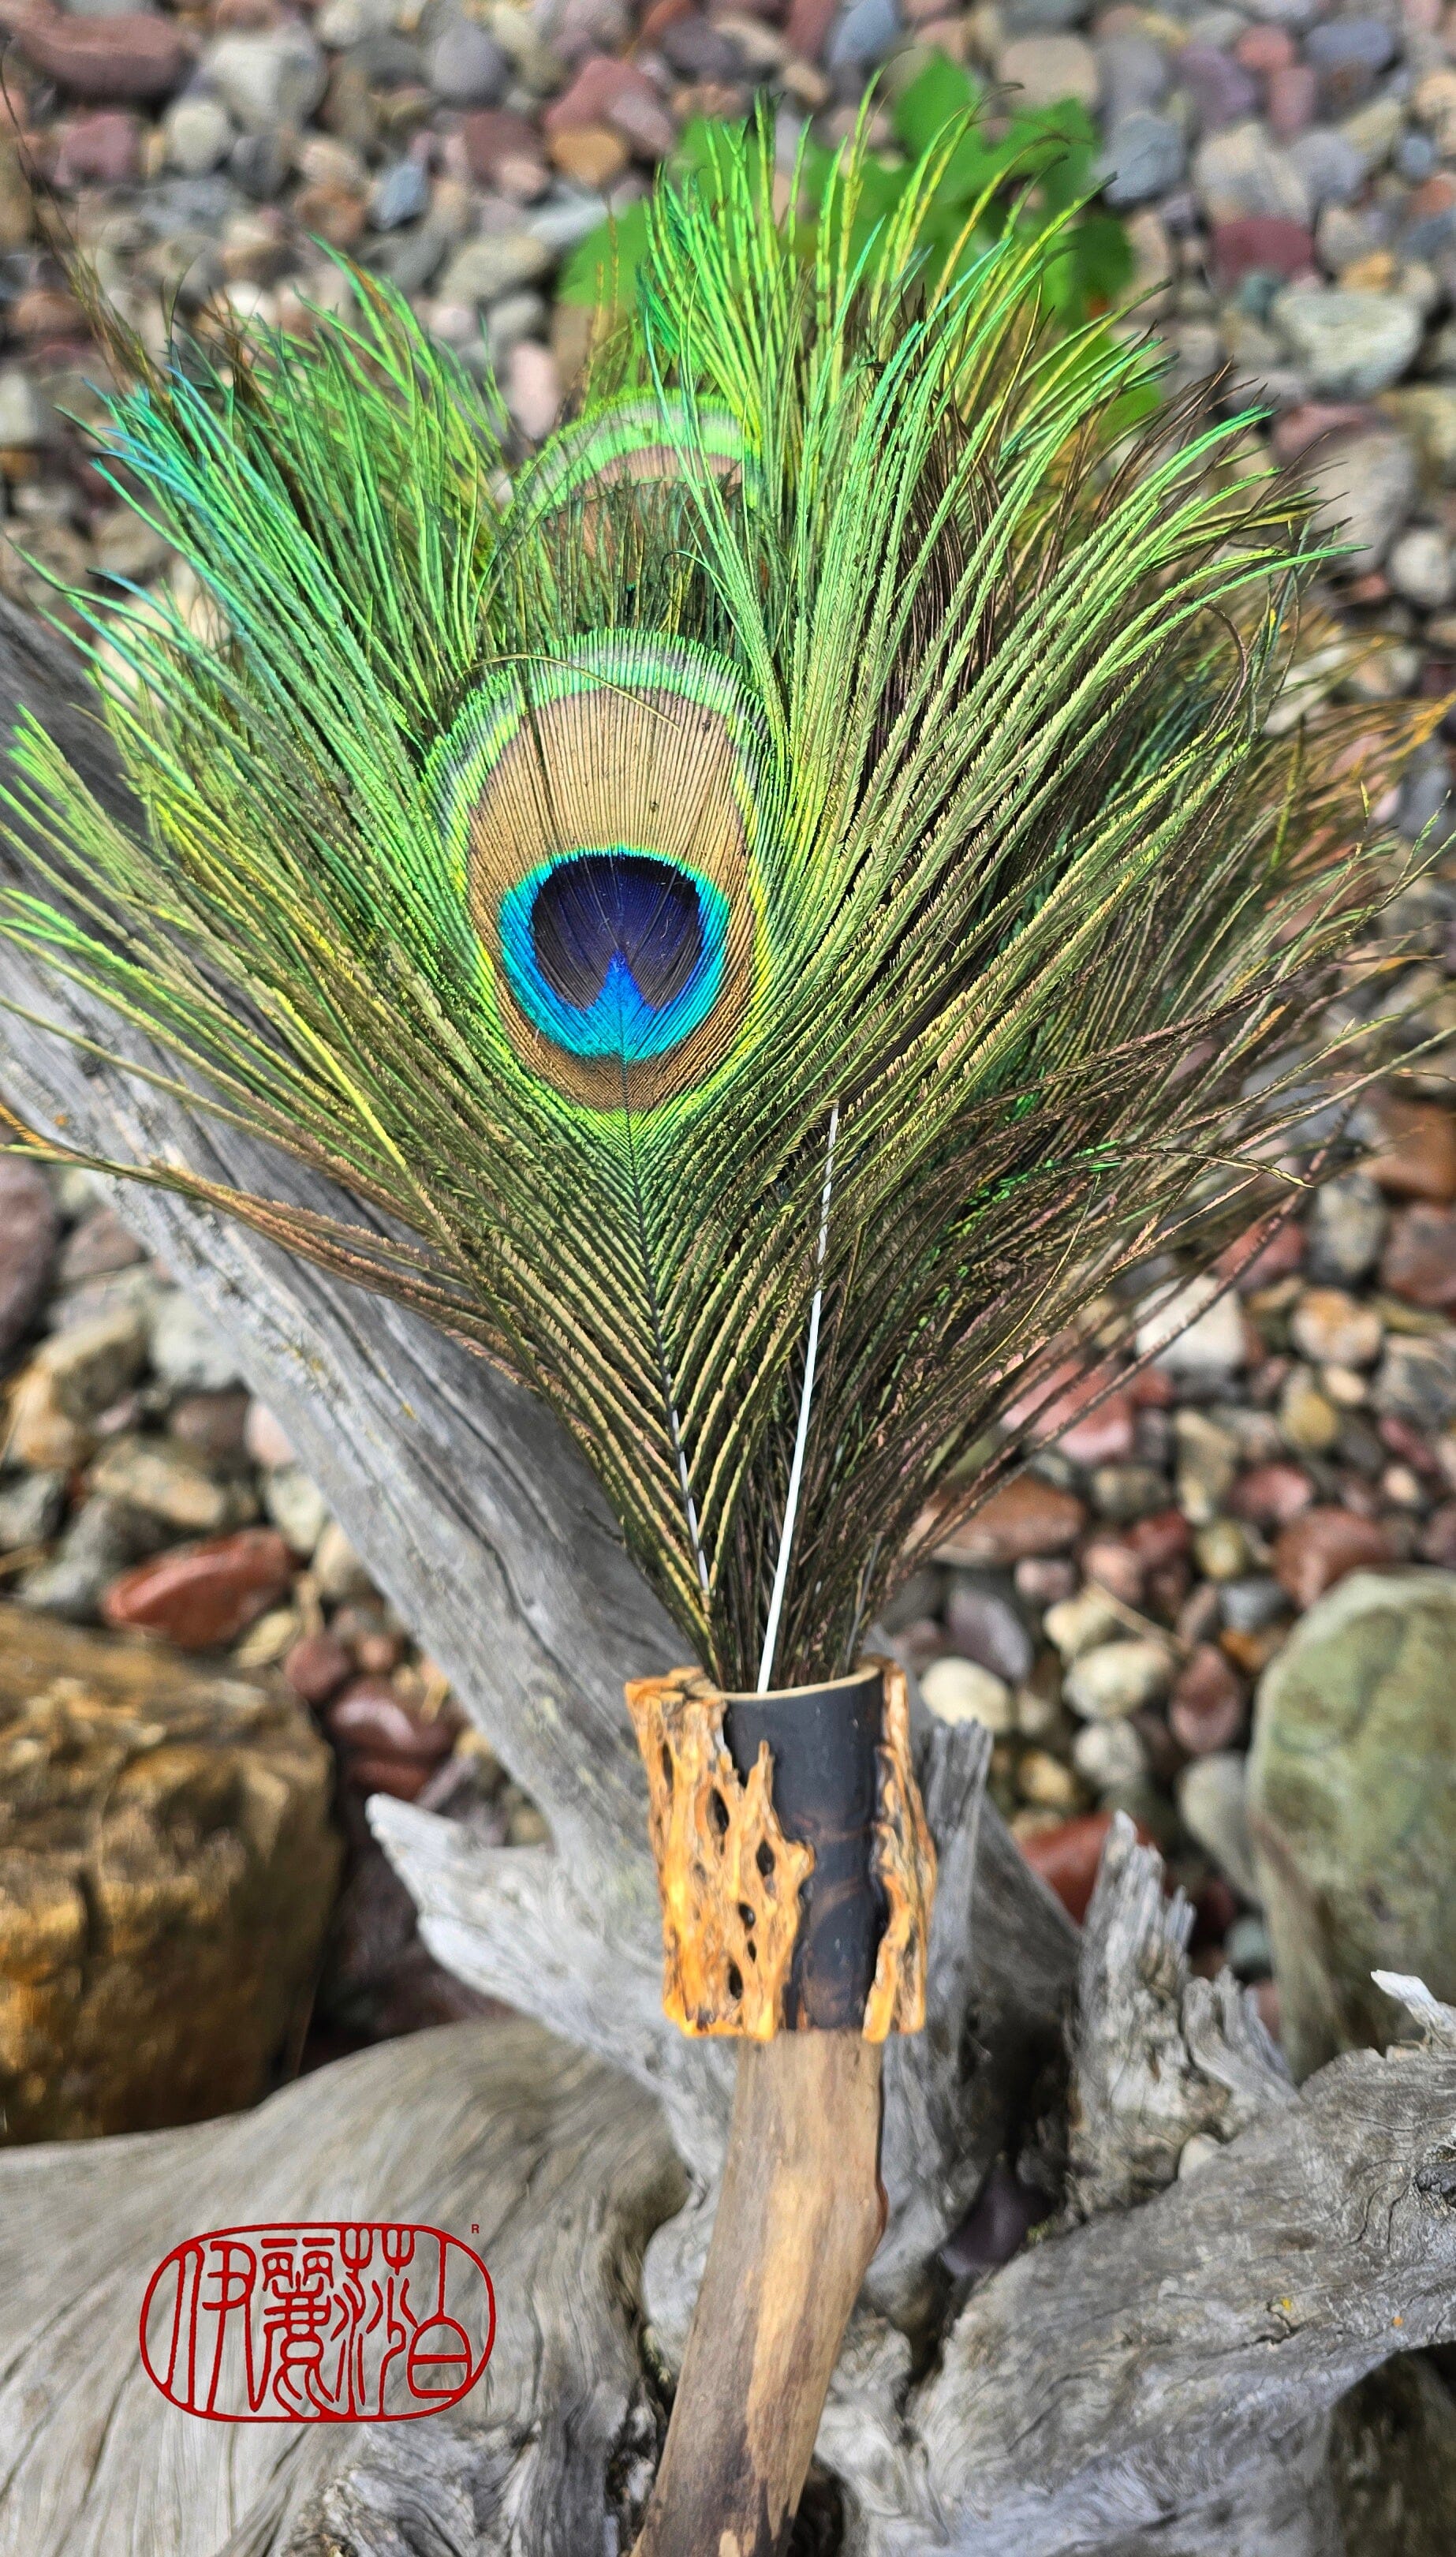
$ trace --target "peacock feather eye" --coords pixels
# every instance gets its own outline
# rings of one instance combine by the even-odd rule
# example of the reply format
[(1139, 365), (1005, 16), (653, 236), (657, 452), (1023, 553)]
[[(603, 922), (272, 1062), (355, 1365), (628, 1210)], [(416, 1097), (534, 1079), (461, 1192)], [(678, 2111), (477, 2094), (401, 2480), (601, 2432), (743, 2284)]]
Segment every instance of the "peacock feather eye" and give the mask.
[(491, 968), (492, 993), (503, 1030), (520, 1062), (565, 1094), (603, 1109), (647, 1108), (702, 1083), (730, 1048), (750, 1001), (759, 933), (758, 849), (765, 814), (761, 732), (729, 665), (697, 645), (627, 633), (588, 637), (554, 660), (511, 665), (486, 678), (465, 704), (432, 760), (431, 778), (459, 888)]

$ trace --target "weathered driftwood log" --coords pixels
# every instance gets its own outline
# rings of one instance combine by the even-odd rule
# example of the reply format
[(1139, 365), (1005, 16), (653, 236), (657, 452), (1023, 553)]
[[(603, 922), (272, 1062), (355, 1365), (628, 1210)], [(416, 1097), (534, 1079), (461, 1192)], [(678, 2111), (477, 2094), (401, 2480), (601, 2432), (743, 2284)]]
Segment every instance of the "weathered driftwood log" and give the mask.
[[(243, 1232), (157, 1193), (123, 1189), (120, 1210), (216, 1315), (383, 1588), (402, 1607), (553, 1829), (552, 1849), (492, 1849), (410, 1806), (379, 1803), (375, 1817), (442, 1959), (625, 2074), (611, 2075), (527, 2027), (429, 2035), (311, 2078), (259, 2113), (175, 2134), (0, 2158), (0, 2549), (6, 2557), (457, 2557), (614, 2546), (634, 2529), (655, 2442), (633, 2397), (639, 2296), (669, 2356), (680, 2348), (728, 2123), (726, 2053), (668, 2027), (660, 2008), (660, 1935), (641, 1778), (620, 1697), (623, 1678), (669, 1668), (676, 1649), (584, 1470), (544, 1413), (467, 1352), (382, 1302), (326, 1282)], [(985, 1736), (962, 1728), (925, 1739), (918, 1769), (941, 1865), (922, 2034), (886, 2046), (882, 2161), (891, 2217), (832, 2386), (818, 2451), (842, 2482), (852, 2551), (1098, 2552), (1110, 2557), (1334, 2557), (1323, 2440), (1332, 2400), (1394, 2351), (1456, 2335), (1456, 2025), (1435, 2010), (1424, 2049), (1342, 2060), (1291, 2096), (1236, 1997), (1188, 1981), (1149, 1870), (1120, 1847), (1086, 1937), (1073, 2073), (1072, 2198), (1091, 2221), (1058, 2229), (977, 2287), (951, 2318), (936, 2249), (1048, 2097), (1045, 2074), (1073, 1982), (1075, 1935), (983, 1802)], [(136, 2365), (134, 2314), (151, 2265), (190, 2228), (336, 2211), (478, 2224), (501, 2293), (502, 2337), (481, 2403), (425, 2424), (285, 2438), (171, 2415)], [(13, 1107), (82, 1150), (189, 1160), (211, 1176), (324, 1202), (301, 1171), (41, 1026), (58, 1021), (159, 1070), (130, 1032), (0, 949), (0, 994), (34, 1016), (7, 1022), (0, 1088)], [(0, 606), (0, 719), (27, 697), (107, 788), (105, 740), (65, 707), (66, 658)], [(640, 2089), (659, 2095), (683, 2176)]]

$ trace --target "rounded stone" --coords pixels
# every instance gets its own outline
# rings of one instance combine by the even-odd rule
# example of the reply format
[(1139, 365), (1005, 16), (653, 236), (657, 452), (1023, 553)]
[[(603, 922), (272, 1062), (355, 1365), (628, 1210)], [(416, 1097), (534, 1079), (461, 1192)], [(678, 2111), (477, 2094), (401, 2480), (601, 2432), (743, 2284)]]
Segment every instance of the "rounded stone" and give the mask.
[(1390, 386), (1405, 371), (1419, 346), (1423, 326), (1422, 311), (1414, 301), (1395, 293), (1362, 291), (1333, 286), (1292, 285), (1275, 297), (1269, 319), (1315, 393), (1331, 399), (1366, 400)]
[(923, 1673), (920, 1682), (922, 1697), (928, 1709), (948, 1724), (975, 1720), (997, 1734), (1009, 1732), (1016, 1725), (1012, 1693), (1005, 1682), (977, 1663), (962, 1658), (948, 1657), (933, 1662)]
[(1384, 1335), (1384, 1326), (1377, 1310), (1336, 1287), (1307, 1289), (1295, 1306), (1290, 1321), (1291, 1339), (1301, 1355), (1315, 1364), (1355, 1368), (1368, 1367), (1379, 1355)]
[(1419, 1975), (1438, 1999), (1456, 2000), (1456, 1895), (1450, 1886), (1456, 1824), (1456, 1574), (1440, 1571), (1388, 1574), (1360, 1570), (1311, 1610), (1259, 1685), (1250, 1766), (1251, 1824), (1280, 1994), (1284, 2043), (1297, 2077), (1353, 2045), (1383, 2046), (1395, 2035), (1395, 2012), (1370, 1978), (1375, 1968)]
[(1128, 1638), (1102, 1643), (1080, 1654), (1067, 1672), (1063, 1691), (1068, 1706), (1084, 1719), (1107, 1719), (1128, 1714), (1166, 1695), (1172, 1679), (1172, 1657), (1162, 1644), (1146, 1638)]
[(1456, 593), (1456, 579), (1449, 542), (1441, 531), (1431, 526), (1415, 526), (1406, 530), (1392, 545), (1386, 564), (1386, 573), (1395, 593), (1424, 610), (1439, 610), (1449, 604)]
[(472, 20), (462, 18), (450, 24), (429, 48), (426, 59), (427, 77), (437, 96), (450, 105), (464, 107), (489, 107), (501, 96), (510, 76), (508, 59), (487, 32)]

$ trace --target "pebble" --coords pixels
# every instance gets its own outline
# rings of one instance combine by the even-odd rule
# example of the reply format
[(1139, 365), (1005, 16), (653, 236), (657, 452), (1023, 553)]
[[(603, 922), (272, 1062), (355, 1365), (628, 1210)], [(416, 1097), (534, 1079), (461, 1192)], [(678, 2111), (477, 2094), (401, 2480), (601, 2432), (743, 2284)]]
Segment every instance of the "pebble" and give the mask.
[(1346, 554), (1339, 563), (1342, 573), (1355, 577), (1379, 569), (1393, 537), (1405, 519), (1417, 491), (1416, 456), (1406, 436), (1392, 430), (1374, 429), (1335, 437), (1324, 443), (1306, 468), (1305, 476), (1316, 500), (1310, 521), (1320, 537), (1338, 542)]
[(1010, 1688), (1003, 1680), (972, 1660), (946, 1656), (931, 1663), (920, 1677), (921, 1695), (928, 1709), (941, 1720), (951, 1724), (975, 1720), (999, 1735), (1015, 1728), (1015, 1708)]
[(1056, 1896), (1076, 1926), (1082, 1924), (1092, 1897), (1103, 1850), (1112, 1825), (1113, 1813), (1101, 1812), (1070, 1819), (1036, 1833), (1017, 1837), (1023, 1858)]
[(1064, 1761), (1047, 1750), (1033, 1747), (1022, 1752), (1016, 1771), (1017, 1790), (1023, 1802), (1035, 1808), (1055, 1812), (1069, 1812), (1078, 1808), (1084, 1799), (1076, 1776)]
[(297, 1693), (307, 1702), (316, 1706), (326, 1703), (354, 1672), (354, 1661), (347, 1647), (329, 1633), (305, 1634), (291, 1646), (283, 1660), (284, 1675)]
[(13, 1156), (0, 1156), (0, 1357), (7, 1358), (31, 1327), (40, 1310), (50, 1284), (60, 1237), (60, 1227), (51, 1191), (39, 1167)]
[(1183, 1408), (1174, 1415), (1177, 1456), (1176, 1487), (1179, 1506), (1184, 1518), (1195, 1525), (1206, 1525), (1220, 1513), (1239, 1469), (1240, 1451), (1237, 1437), (1196, 1409)]
[(1127, 1714), (1164, 1697), (1172, 1681), (1172, 1659), (1164, 1645), (1147, 1638), (1122, 1638), (1098, 1644), (1078, 1654), (1067, 1672), (1062, 1692), (1069, 1707), (1084, 1719), (1106, 1719)]
[(1074, 1545), (1086, 1521), (1086, 1507), (1079, 1498), (1031, 1472), (1023, 1472), (1002, 1485), (937, 1548), (937, 1560), (954, 1565), (1008, 1565), (1026, 1556), (1062, 1553)]
[(393, 1687), (385, 1680), (358, 1677), (345, 1685), (328, 1704), (323, 1717), (332, 1737), (352, 1750), (372, 1757), (392, 1756), (433, 1766), (449, 1755), (454, 1744), (455, 1726), (443, 1716), (428, 1719), (411, 1714)]
[(1199, 1529), (1195, 1538), (1195, 1550), (1199, 1568), (1206, 1578), (1219, 1583), (1237, 1578), (1248, 1569), (1251, 1557), (1249, 1543), (1245, 1531), (1236, 1520), (1220, 1518)]
[(1213, 223), (1249, 216), (1277, 216), (1307, 226), (1314, 208), (1309, 189), (1288, 151), (1276, 144), (1255, 120), (1247, 120), (1208, 134), (1195, 153), (1192, 172), (1196, 197), (1206, 216)]
[(193, 53), (187, 35), (174, 21), (157, 13), (131, 10), (89, 19), (32, 9), (11, 24), (17, 52), (68, 95), (101, 101), (128, 100), (151, 101), (171, 94), (187, 74)]
[(216, 1479), (199, 1453), (171, 1438), (157, 1439), (124, 1434), (113, 1440), (90, 1468), (89, 1483), (92, 1493), (141, 1511), (187, 1536), (204, 1536), (246, 1524), (256, 1516), (257, 1505), (249, 1484)]
[(1210, 261), (1219, 290), (1231, 294), (1249, 275), (1292, 277), (1311, 268), (1315, 260), (1314, 239), (1306, 223), (1285, 217), (1252, 214), (1214, 223), (1210, 238)]
[(1421, 525), (1409, 528), (1391, 545), (1385, 571), (1395, 594), (1426, 610), (1439, 610), (1451, 602), (1456, 592), (1456, 571), (1453, 567), (1451, 548), (1444, 534), (1433, 527)]
[(852, 0), (836, 24), (824, 59), (831, 70), (853, 67), (867, 68), (883, 60), (895, 44), (902, 30), (897, 0)]
[(1328, 1181), (1317, 1191), (1308, 1226), (1307, 1262), (1310, 1278), (1318, 1282), (1351, 1284), (1367, 1277), (1380, 1259), (1390, 1217), (1379, 1187), (1367, 1172), (1356, 1169)]
[(469, 305), (485, 305), (546, 275), (553, 261), (549, 249), (533, 232), (513, 230), (468, 240), (455, 251), (439, 285), (440, 301)]
[(117, 1573), (160, 1546), (166, 1533), (159, 1522), (134, 1509), (98, 1497), (85, 1501), (66, 1526), (51, 1557), (24, 1575), (16, 1591), (19, 1603), (38, 1612), (77, 1623), (93, 1622)]
[(66, 1477), (63, 1472), (29, 1471), (0, 1487), (0, 1550), (12, 1552), (50, 1542), (62, 1524), (66, 1504)]
[(1167, 1290), (1137, 1326), (1135, 1337), (1139, 1357), (1152, 1356), (1156, 1365), (1172, 1377), (1210, 1384), (1224, 1383), (1242, 1368), (1247, 1354), (1242, 1311), (1237, 1296), (1210, 1277)]
[(1015, 101), (1018, 107), (1033, 108), (1053, 105), (1069, 97), (1090, 108), (1097, 103), (1100, 83), (1097, 57), (1091, 45), (1075, 34), (1035, 34), (1018, 37), (1003, 47), (997, 63), (998, 81), (1021, 92)]
[(556, 360), (550, 348), (524, 338), (511, 345), (506, 356), (503, 387), (507, 410), (526, 441), (537, 443), (554, 427), (561, 407), (562, 391)]
[(1227, 1749), (1194, 1759), (1177, 1782), (1178, 1812), (1189, 1834), (1205, 1849), (1218, 1870), (1244, 1900), (1257, 1904), (1259, 1898), (1248, 1822), (1246, 1761), (1243, 1753)]
[(1322, 1392), (1307, 1367), (1295, 1366), (1290, 1372), (1281, 1391), (1278, 1408), (1279, 1426), (1289, 1446), (1312, 1455), (1324, 1453), (1334, 1446), (1340, 1434), (1341, 1416), (1337, 1406)]
[(153, 1363), (163, 1381), (178, 1391), (220, 1391), (239, 1385), (235, 1352), (218, 1331), (207, 1314), (180, 1289), (170, 1290), (159, 1306), (152, 1325), (151, 1352)]
[(1456, 1210), (1415, 1204), (1398, 1211), (1391, 1223), (1380, 1270), (1381, 1284), (1389, 1293), (1420, 1308), (1443, 1311), (1456, 1309)]
[(327, 1601), (337, 1602), (370, 1597), (375, 1594), (373, 1583), (364, 1564), (336, 1523), (331, 1520), (322, 1533), (313, 1555), (313, 1574), (321, 1596)]
[(285, 1537), (292, 1551), (302, 1557), (312, 1556), (328, 1523), (328, 1509), (321, 1492), (303, 1469), (294, 1463), (272, 1468), (264, 1477), (263, 1500), (268, 1516)]
[(1374, 1094), (1362, 1115), (1363, 1132), (1368, 1133), (1374, 1147), (1368, 1166), (1370, 1175), (1388, 1196), (1445, 1205), (1456, 1201), (1456, 1121), (1448, 1111), (1430, 1103), (1408, 1101), (1397, 1094)]
[(1022, 1614), (1000, 1591), (968, 1572), (953, 1573), (944, 1604), (945, 1625), (956, 1652), (1014, 1686), (1030, 1674), (1034, 1647)]
[(1097, 1793), (1101, 1794), (1139, 1783), (1149, 1772), (1149, 1757), (1146, 1743), (1132, 1721), (1125, 1719), (1087, 1723), (1075, 1736), (1072, 1746), (1072, 1763), (1078, 1775)]
[(509, 60), (485, 29), (470, 19), (462, 17), (449, 24), (426, 52), (426, 76), (435, 94), (453, 106), (477, 108), (492, 105), (499, 99), (510, 77)]
[(1229, 1506), (1238, 1518), (1264, 1529), (1282, 1527), (1312, 1503), (1315, 1491), (1307, 1471), (1289, 1461), (1272, 1460), (1250, 1468), (1238, 1477), (1230, 1493)]
[(243, 1441), (246, 1451), (256, 1464), (265, 1467), (283, 1466), (296, 1461), (292, 1443), (274, 1416), (261, 1402), (254, 1399), (248, 1403), (243, 1432)]
[(201, 1650), (233, 1643), (257, 1617), (288, 1593), (294, 1565), (285, 1540), (274, 1528), (249, 1528), (194, 1546), (178, 1547), (122, 1574), (105, 1590), (100, 1611), (112, 1628), (136, 1628), (164, 1637), (184, 1650)]
[(368, 200), (369, 219), (376, 230), (389, 231), (420, 218), (427, 210), (430, 195), (429, 179), (422, 164), (414, 158), (402, 158), (380, 171), (371, 188)]
[(201, 70), (244, 135), (262, 137), (284, 127), (297, 129), (306, 123), (323, 94), (327, 76), (323, 55), (308, 29), (296, 21), (262, 32), (223, 35), (207, 49), (202, 59)]
[(173, 1405), (166, 1420), (169, 1434), (212, 1459), (243, 1457), (247, 1396), (239, 1391), (183, 1394)]
[(1352, 1570), (1384, 1568), (1395, 1558), (1389, 1532), (1376, 1521), (1357, 1516), (1342, 1508), (1321, 1505), (1311, 1508), (1282, 1529), (1271, 1550), (1274, 1576), (1294, 1606), (1302, 1612)]
[(1214, 1644), (1198, 1644), (1178, 1672), (1168, 1706), (1168, 1727), (1179, 1744), (1191, 1757), (1201, 1757), (1230, 1748), (1243, 1732), (1247, 1711), (1246, 1687), (1222, 1651)]
[(136, 1265), (146, 1258), (142, 1247), (109, 1206), (97, 1207), (79, 1221), (66, 1237), (56, 1265), (56, 1278), (62, 1289)]
[(1372, 1404), (1380, 1413), (1427, 1428), (1443, 1428), (1456, 1419), (1456, 1335), (1447, 1333), (1432, 1337), (1390, 1337), (1372, 1388)]
[(1416, 304), (1394, 293), (1354, 291), (1333, 286), (1291, 285), (1273, 299), (1269, 317), (1315, 393), (1334, 399), (1368, 400), (1396, 381), (1411, 362), (1422, 336), (1422, 313)]
[(1290, 1331), (1294, 1347), (1310, 1362), (1352, 1368), (1368, 1367), (1379, 1355), (1385, 1331), (1378, 1311), (1339, 1288), (1311, 1288), (1302, 1295), (1291, 1314)]
[(1125, 1630), (1122, 1609), (1112, 1604), (1101, 1588), (1090, 1583), (1076, 1593), (1048, 1607), (1043, 1629), (1066, 1663), (1074, 1662), (1084, 1653), (1109, 1642)]

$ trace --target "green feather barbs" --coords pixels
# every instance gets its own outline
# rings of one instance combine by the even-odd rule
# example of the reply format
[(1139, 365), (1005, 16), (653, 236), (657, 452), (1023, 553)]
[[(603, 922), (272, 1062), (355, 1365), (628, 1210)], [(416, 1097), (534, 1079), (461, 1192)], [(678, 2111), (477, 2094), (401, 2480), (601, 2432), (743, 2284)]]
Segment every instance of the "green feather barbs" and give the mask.
[(475, 924), (500, 1024), (519, 1064), (569, 1097), (599, 1109), (647, 1109), (704, 1082), (730, 1056), (750, 1007), (763, 936), (764, 747), (760, 725), (730, 667), (702, 647), (630, 633), (586, 637), (552, 661), (508, 666), (476, 689), (431, 758), (430, 777), (455, 886)]

